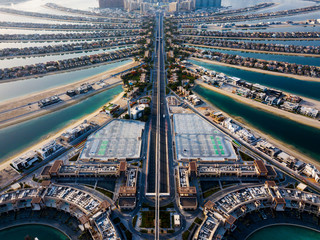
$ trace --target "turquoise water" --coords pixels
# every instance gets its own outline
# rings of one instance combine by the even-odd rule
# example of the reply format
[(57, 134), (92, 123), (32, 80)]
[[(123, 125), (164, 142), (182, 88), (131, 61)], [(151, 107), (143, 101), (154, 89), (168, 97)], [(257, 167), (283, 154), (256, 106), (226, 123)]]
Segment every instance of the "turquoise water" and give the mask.
[(288, 119), (275, 115), (236, 101), (231, 98), (199, 86), (195, 86), (194, 91), (221, 110), (234, 117), (239, 117), (257, 129), (264, 133), (266, 133), (272, 137), (292, 146), (297, 150), (314, 159), (320, 161), (320, 150), (319, 145), (320, 133), (320, 129), (318, 129), (297, 123)]
[(247, 239), (250, 240), (283, 240), (284, 238), (288, 239), (301, 240), (316, 240), (320, 239), (320, 233), (306, 228), (294, 226), (280, 225), (278, 226), (272, 226), (264, 228), (256, 232), (251, 236)]
[(117, 95), (122, 92), (122, 86), (117, 86), (117, 87), (107, 90), (82, 101), (76, 104), (58, 111), (21, 123), (6, 128), (0, 129), (0, 162), (20, 151), (35, 144), (48, 135), (55, 132), (69, 124), (93, 112), (101, 107), (106, 103), (111, 100)]
[[(274, 44), (291, 45), (311, 46), (318, 46), (320, 45), (320, 41), (309, 41), (305, 40), (297, 41), (290, 40), (286, 41), (276, 40), (260, 40), (252, 39), (248, 40), (246, 39), (242, 39), (238, 41), (245, 42), (254, 42), (259, 43)], [(225, 40), (230, 41), (236, 41), (231, 39), (230, 40), (225, 39)], [(1, 43), (0, 46), (1, 48)]]
[(60, 231), (54, 228), (45, 225), (35, 224), (28, 224), (26, 225), (22, 225), (5, 229), (1, 231), (0, 232), (0, 239), (3, 240), (21, 240), (25, 239), (26, 236), (30, 236), (32, 240), (36, 237), (40, 240), (69, 240), (69, 238), (64, 234)]
[(317, 100), (320, 100), (320, 96), (319, 92), (320, 88), (320, 82), (315, 82), (298, 80), (293, 78), (277, 76), (248, 71), (234, 68), (230, 67), (216, 65), (202, 62), (198, 61), (190, 60), (190, 62), (197, 65), (202, 66), (208, 69), (217, 71), (218, 72), (222, 72), (228, 75), (240, 78), (246, 81), (254, 83), (258, 83), (266, 86), (295, 94), (303, 96)]
[(110, 70), (128, 63), (133, 62), (130, 60), (124, 60), (126, 61), (117, 62), (90, 68), (68, 72), (49, 75), (37, 78), (33, 78), (25, 80), (22, 80), (5, 83), (0, 84), (0, 102), (6, 100), (27, 95), (60, 86), (76, 82), (100, 73)]
[(10, 42), (0, 42), (0, 49), (9, 48), (16, 48), (33, 47), (50, 46), (68, 44), (78, 43), (89, 42), (87, 43), (94, 41), (92, 40), (71, 40), (69, 41), (55, 41), (33, 42), (24, 41)]
[(264, 53), (255, 53), (242, 51), (232, 50), (223, 50), (219, 49), (207, 48), (197, 47), (200, 49), (224, 53), (235, 55), (238, 55), (243, 57), (247, 57), (260, 59), (267, 60), (280, 61), (305, 65), (309, 65), (320, 66), (320, 58), (314, 57), (310, 57), (287, 55), (266, 54)]

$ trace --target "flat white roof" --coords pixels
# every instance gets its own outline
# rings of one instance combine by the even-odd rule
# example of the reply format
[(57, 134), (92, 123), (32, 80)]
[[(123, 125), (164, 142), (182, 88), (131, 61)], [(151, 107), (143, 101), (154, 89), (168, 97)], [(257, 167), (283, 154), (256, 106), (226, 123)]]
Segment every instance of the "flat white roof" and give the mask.
[(222, 132), (197, 115), (195, 114), (174, 114), (173, 116), (174, 128), (175, 132), (176, 150), (177, 160), (186, 159), (200, 159), (204, 161), (223, 161), (226, 159), (238, 159), (231, 143), (225, 136)]
[(133, 120), (115, 119), (101, 129), (89, 136), (87, 140), (84, 148), (80, 155), (80, 159), (88, 159), (92, 158), (96, 159), (105, 160), (117, 158), (119, 159), (130, 158), (139, 158), (141, 150), (142, 134), (145, 127), (145, 123), (143, 122)]

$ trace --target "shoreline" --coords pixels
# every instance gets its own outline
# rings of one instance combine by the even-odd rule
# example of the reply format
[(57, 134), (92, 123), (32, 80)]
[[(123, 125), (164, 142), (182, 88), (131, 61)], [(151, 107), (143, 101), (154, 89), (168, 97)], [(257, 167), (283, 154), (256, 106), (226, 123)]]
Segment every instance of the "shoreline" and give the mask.
[[(47, 20), (55, 22), (63, 22), (61, 23), (68, 22), (78, 23), (97, 24), (110, 24), (112, 25), (121, 24), (124, 22), (107, 22), (101, 21), (103, 22), (95, 21), (77, 20), (53, 18), (47, 17), (36, 16), (21, 14), (12, 12), (0, 11), (1, 14), (13, 15), (16, 16), (30, 18), (36, 19)], [(85, 17), (88, 19), (96, 19), (96, 17)], [(79, 17), (77, 16), (72, 16), (71, 14), (71, 17)], [(51, 13), (50, 15), (52, 15)], [(57, 16), (59, 16), (58, 14)]]
[(268, 224), (258, 228), (252, 231), (245, 239), (245, 240), (249, 239), (252, 235), (260, 230), (264, 229), (264, 228), (276, 226), (291, 226), (303, 228), (307, 229), (320, 233), (320, 231), (317, 229), (315, 229), (311, 227), (297, 224), (291, 223), (276, 223), (272, 224)]
[(303, 81), (320, 82), (320, 78), (310, 77), (297, 75), (291, 74), (282, 73), (271, 71), (263, 70), (256, 68), (243, 67), (243, 66), (229, 64), (223, 63), (217, 61), (205, 59), (200, 58), (190, 57), (191, 60), (203, 62), (215, 65), (219, 65), (222, 66), (235, 68), (247, 71), (255, 72), (264, 74), (278, 76), (283, 77), (292, 78)]
[(79, 50), (67, 51), (60, 52), (44, 53), (29, 55), (24, 55), (6, 56), (0, 57), (0, 60), (12, 59), (19, 58), (26, 58), (43, 57), (57, 55), (61, 55), (79, 53), (86, 53), (84, 52), (90, 53), (94, 53), (95, 51), (104, 50), (104, 51), (109, 50), (115, 50), (115, 51), (129, 48), (134, 46), (137, 44), (130, 44), (126, 45), (124, 44), (122, 45), (121, 45), (105, 47), (90, 49)]
[(87, 28), (89, 29), (83, 28), (72, 29), (62, 28), (41, 28), (23, 27), (5, 26), (0, 26), (1, 29), (11, 29), (28, 30), (45, 31), (62, 31), (79, 32), (85, 32), (102, 31), (110, 31), (127, 30), (139, 30), (139, 28), (127, 28), (123, 29), (119, 28), (101, 29), (93, 29)]
[(224, 50), (231, 51), (247, 52), (258, 53), (276, 55), (281, 55), (296, 56), (309, 57), (316, 58), (320, 58), (320, 54), (310, 54), (298, 53), (294, 53), (288, 52), (290, 53), (285, 52), (281, 52), (267, 51), (260, 50), (244, 49), (236, 48), (220, 47), (203, 45), (195, 44), (185, 44), (185, 45), (197, 47), (208, 48)]
[(40, 78), (45, 76), (63, 73), (69, 72), (86, 69), (97, 67), (105, 65), (112, 63), (121, 62), (127, 60), (132, 60), (133, 62), (133, 58), (131, 57), (126, 57), (128, 58), (116, 59), (118, 60), (109, 61), (101, 63), (90, 65), (89, 66), (87, 65), (79, 67), (73, 68), (68, 69), (59, 71), (55, 71), (42, 74), (38, 74), (27, 76), (10, 79), (0, 80), (0, 87), (2, 83), (25, 80), (32, 78)]
[(84, 83), (90, 81), (95, 80), (95, 82), (97, 78), (107, 78), (116, 73), (123, 71), (132, 67), (138, 66), (138, 62), (134, 62), (134, 60), (132, 59), (126, 59), (132, 61), (120, 66), (118, 66), (112, 69), (107, 70), (101, 73), (95, 74), (91, 76), (85, 78), (78, 81), (53, 87), (43, 91), (36, 92), (26, 95), (16, 97), (1, 101), (0, 102), (0, 108), (1, 110), (1, 106), (10, 104), (10, 103), (18, 101), (21, 101), (27, 98), (31, 98), (36, 96), (42, 93), (46, 94), (50, 91), (54, 91), (56, 90), (63, 89), (64, 92), (66, 87), (67, 88), (72, 87), (75, 85)]
[(58, 231), (64, 235), (70, 240), (72, 239), (66, 232), (61, 229), (59, 229), (59, 228), (48, 223), (40, 223), (35, 221), (31, 221), (31, 222), (20, 223), (16, 224), (12, 224), (12, 225), (1, 228), (0, 227), (0, 231), (4, 231), (8, 229), (17, 227), (27, 225), (40, 225), (49, 227), (54, 229)]
[(224, 90), (219, 88), (217, 88), (211, 85), (197, 81), (196, 83), (201, 86), (210, 90), (224, 95), (241, 102), (252, 107), (256, 108), (261, 109), (268, 112), (278, 116), (283, 117), (301, 124), (320, 129), (320, 122), (315, 119), (310, 118), (305, 116), (293, 113), (277, 108), (255, 101), (251, 99), (245, 98)]
[(68, 129), (75, 127), (80, 124), (85, 120), (91, 119), (92, 118), (100, 113), (101, 109), (102, 106), (110, 102), (116, 102), (120, 100), (124, 94), (124, 91), (119, 94), (114, 96), (114, 98), (100, 106), (98, 109), (91, 113), (78, 119), (78, 120), (73, 121), (63, 127), (59, 129), (49, 133), (41, 138), (41, 139), (31, 146), (24, 149), (14, 154), (1, 162), (0, 163), (0, 171), (3, 170), (8, 167), (12, 167), (10, 165), (11, 161), (19, 156), (24, 154), (30, 151), (34, 151), (49, 142), (55, 139)]
[[(73, 83), (68, 84), (59, 86), (43, 91), (11, 99), (5, 101), (0, 103), (0, 109), (5, 111), (10, 109), (17, 108), (16, 103), (18, 102), (24, 105), (28, 104), (30, 101), (33, 102), (37, 101), (48, 95), (58, 95), (65, 92), (65, 88), (74, 88), (79, 85), (84, 83), (91, 82), (99, 81), (99, 79), (110, 78), (113, 74), (128, 70), (133, 67), (138, 66), (137, 62), (132, 61), (125, 64), (106, 71), (99, 74), (94, 75)], [(81, 96), (80, 94), (76, 99), (72, 98), (67, 101), (61, 103), (57, 105), (54, 104), (43, 109), (39, 109), (36, 111), (29, 113), (22, 114), (17, 116), (12, 119), (5, 119), (1, 121), (0, 125), (0, 129), (23, 122), (31, 119), (51, 113), (65, 108), (71, 106), (84, 100), (90, 97), (103, 92), (117, 86), (121, 84), (121, 79), (118, 77), (114, 77), (105, 82), (110, 85), (98, 89)], [(5, 108), (10, 107), (9, 109)]]
[(40, 109), (38, 110), (33, 112), (24, 114), (13, 118), (13, 119), (4, 120), (0, 122), (0, 129), (15, 125), (29, 120), (49, 114), (58, 111), (76, 104), (81, 102), (93, 96), (101, 93), (107, 90), (109, 90), (117, 86), (121, 85), (121, 80), (118, 81), (104, 88), (99, 89), (86, 95), (80, 96), (76, 99), (70, 99), (69, 101), (60, 103), (60, 104), (55, 106), (54, 104), (51, 106), (46, 107), (48, 108)]
[(12, 39), (3, 39), (2, 38), (1, 43), (20, 43), (37, 42), (55, 42), (72, 41), (70, 42), (84, 41), (101, 40), (105, 39), (124, 38), (128, 38), (138, 36), (140, 35), (126, 35), (124, 36), (115, 36), (101, 37), (83, 38), (70, 38), (52, 39)]
[(221, 111), (226, 116), (242, 124), (249, 129), (256, 133), (263, 138), (264, 138), (271, 143), (280, 149), (297, 158), (306, 163), (311, 163), (320, 168), (320, 164), (317, 160), (305, 155), (305, 154), (299, 151), (297, 151), (295, 146), (286, 143), (281, 141), (266, 133), (262, 132), (252, 125), (239, 116), (232, 116), (224, 111), (223, 111), (217, 107), (212, 103), (201, 95), (197, 93), (196, 93), (208, 106), (214, 109)]
[(209, 38), (226, 39), (249, 40), (254, 40), (263, 41), (267, 40), (270, 41), (320, 41), (320, 38), (258, 38), (240, 37), (229, 37), (213, 36), (209, 36), (193, 35), (183, 34), (180, 36), (195, 37)]

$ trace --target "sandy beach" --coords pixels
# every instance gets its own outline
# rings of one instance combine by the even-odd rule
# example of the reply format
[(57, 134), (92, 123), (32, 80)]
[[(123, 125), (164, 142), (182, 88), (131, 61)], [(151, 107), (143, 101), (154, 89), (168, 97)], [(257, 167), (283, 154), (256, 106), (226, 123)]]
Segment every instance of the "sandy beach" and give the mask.
[(198, 81), (196, 83), (208, 89), (219, 93), (232, 98), (238, 101), (248, 105), (255, 108), (261, 109), (263, 110), (279, 116), (284, 117), (296, 122), (316, 128), (320, 129), (320, 123), (318, 120), (314, 119), (301, 115), (293, 113), (277, 108), (252, 100), (232, 93), (202, 82)]
[[(97, 115), (100, 114), (100, 113), (102, 105), (99, 109), (88, 115), (68, 125), (61, 129), (56, 132), (53, 132), (48, 135), (43, 139), (42, 139), (36, 144), (16, 154), (12, 157), (4, 161), (0, 164), (0, 171), (4, 170), (4, 169), (9, 167), (11, 168), (10, 164), (13, 159), (30, 151), (34, 151), (38, 149), (45, 144), (55, 139), (68, 129), (75, 127), (80, 124), (85, 120), (88, 120), (88, 122)], [(124, 93), (123, 91), (109, 102), (116, 103), (120, 101)], [(101, 113), (105, 116), (108, 116), (104, 113)]]
[(212, 36), (188, 35), (183, 35), (181, 36), (196, 37), (209, 38), (226, 39), (235, 39), (242, 40), (240, 39), (247, 40), (258, 40), (265, 41), (263, 40), (278, 41), (320, 41), (320, 38), (257, 38), (239, 37), (228, 37)]
[[(77, 82), (61, 86), (37, 93), (8, 100), (0, 103), (0, 128), (2, 128), (46, 114), (56, 111), (76, 103), (85, 99), (91, 96), (99, 93), (117, 85), (121, 83), (120, 77), (114, 77), (107, 80), (106, 82), (108, 86), (104, 88), (99, 88), (93, 91), (81, 96), (81, 95), (75, 98), (71, 98), (65, 94), (66, 90), (78, 88), (82, 83), (92, 83), (104, 79), (108, 78), (112, 75), (119, 72), (127, 70), (140, 64), (137, 62), (131, 62), (115, 68), (111, 70), (84, 79)], [(49, 96), (57, 95), (64, 94), (61, 98), (64, 102), (57, 104), (41, 109), (39, 109), (36, 102), (40, 100)], [(28, 105), (33, 102), (35, 104)]]
[(319, 58), (320, 56), (320, 54), (310, 54), (296, 53), (278, 52), (266, 51), (258, 50), (244, 49), (236, 48), (220, 47), (203, 45), (191, 44), (185, 44), (189, 46), (208, 48), (217, 49), (232, 51), (246, 52), (259, 53), (277, 55), (284, 55), (297, 56), (310, 57), (314, 57)]
[(45, 91), (40, 92), (31, 94), (26, 96), (23, 96), (15, 98), (0, 102), (0, 112), (4, 111), (5, 110), (13, 108), (14, 107), (9, 105), (12, 104), (18, 104), (15, 102), (19, 102), (19, 106), (26, 104), (27, 104), (33, 101), (37, 101), (41, 99), (51, 95), (52, 94), (58, 94), (61, 92), (65, 92), (67, 88), (68, 89), (71, 88), (71, 89), (75, 86), (80, 85), (84, 83), (89, 83), (92, 81), (96, 81), (110, 77), (112, 75), (125, 70), (136, 66), (140, 64), (137, 62), (134, 62), (132, 58), (131, 60), (133, 61), (123, 65), (107, 71), (94, 75), (76, 82), (64, 85), (49, 89)]
[[(115, 51), (122, 49), (128, 48), (136, 46), (136, 44), (130, 44), (126, 45), (122, 45), (114, 46), (103, 47), (91, 49), (78, 50), (68, 51), (59, 52), (45, 53), (38, 54), (26, 55), (8, 56), (0, 57), (0, 60), (6, 59), (21, 58), (29, 58), (46, 56), (59, 55), (69, 54), (76, 53), (81, 53), (85, 52), (88, 54), (95, 54), (95, 51), (102, 50), (111, 50), (113, 49)], [(61, 44), (63, 44), (62, 42)]]
[(192, 60), (199, 61), (211, 64), (229, 67), (240, 69), (248, 71), (256, 72), (264, 74), (279, 76), (284, 77), (293, 78), (298, 80), (307, 81), (320, 82), (320, 78), (302, 76), (291, 74), (280, 73), (271, 71), (263, 70), (255, 68), (244, 67), (242, 66), (234, 65), (223, 63), (217, 61), (204, 59), (191, 57), (190, 59)]
[(256, 128), (248, 123), (243, 119), (239, 117), (233, 117), (226, 113), (222, 111), (209, 102), (205, 99), (200, 96), (199, 96), (206, 104), (214, 109), (221, 111), (224, 115), (233, 119), (243, 124), (249, 129), (250, 129), (256, 133), (260, 136), (266, 139), (271, 143), (280, 149), (284, 151), (302, 161), (307, 163), (311, 163), (315, 165), (318, 168), (320, 168), (320, 162), (314, 159), (309, 157), (298, 151), (297, 151), (296, 147), (288, 144), (276, 139), (269, 135), (265, 133), (260, 131)]
[[(59, 136), (68, 129), (76, 126), (80, 124), (85, 120), (88, 120), (93, 118), (101, 112), (101, 107), (94, 112), (74, 122), (55, 132), (48, 134), (45, 138), (40, 140), (38, 143), (22, 151), (7, 159), (0, 164), (0, 171), (6, 169), (11, 168), (10, 164), (13, 159), (30, 151), (35, 150), (39, 148), (45, 144)], [(79, 82), (88, 82), (90, 80), (95, 80), (104, 79), (111, 75), (125, 70), (140, 64), (137, 62), (131, 62), (113, 69), (93, 76), (85, 79)], [(0, 106), (5, 106), (11, 102), (11, 104), (20, 101), (27, 101), (27, 99), (23, 99), (26, 97), (21, 97), (22, 98), (18, 98), (4, 102)], [(115, 103), (120, 102), (124, 93), (124, 91), (117, 96), (109, 102)], [(73, 85), (75, 83), (62, 86), (49, 90), (50, 91), (54, 91), (65, 90), (67, 86)], [(38, 93), (28, 96), (27, 97), (29, 100), (35, 97)], [(105, 119), (108, 115), (101, 113)], [(126, 101), (124, 101), (123, 105), (126, 105)], [(46, 93), (41, 92), (41, 95)], [(80, 84), (78, 82), (75, 84)]]
[(111, 61), (109, 61), (92, 65), (87, 65), (79, 67), (67, 69), (65, 70), (49, 72), (42, 74), (38, 74), (27, 76), (14, 78), (10, 79), (0, 80), (0, 86), (2, 82), (3, 83), (15, 81), (26, 80), (32, 78), (39, 78), (45, 76), (57, 74), (69, 72), (80, 70), (97, 67), (109, 64), (123, 61), (128, 60), (133, 60), (132, 56), (128, 58), (124, 58)]

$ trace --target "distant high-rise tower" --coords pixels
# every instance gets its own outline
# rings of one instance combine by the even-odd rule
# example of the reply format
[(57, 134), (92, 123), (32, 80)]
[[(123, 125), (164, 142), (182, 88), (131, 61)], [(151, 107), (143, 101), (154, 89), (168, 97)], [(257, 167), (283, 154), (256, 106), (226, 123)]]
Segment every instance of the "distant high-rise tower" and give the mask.
[(99, 0), (99, 7), (102, 8), (124, 8), (124, 0)]
[(197, 9), (200, 8), (204, 8), (217, 7), (221, 7), (221, 0), (195, 0), (195, 6)]

